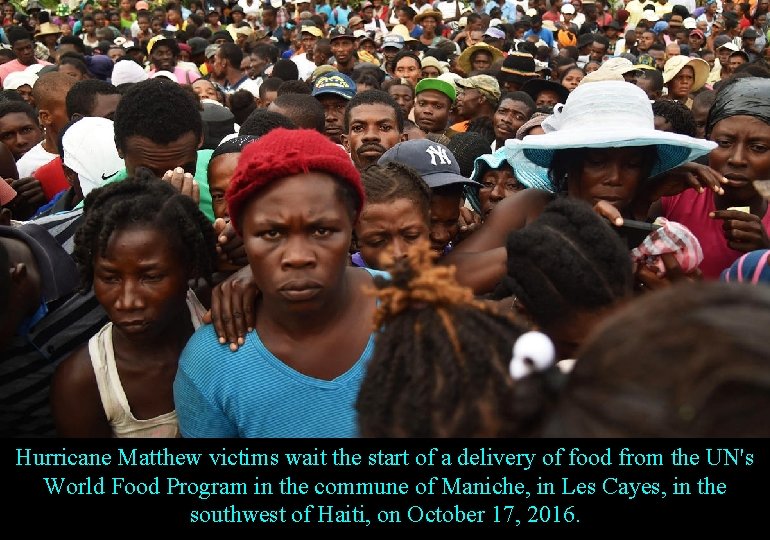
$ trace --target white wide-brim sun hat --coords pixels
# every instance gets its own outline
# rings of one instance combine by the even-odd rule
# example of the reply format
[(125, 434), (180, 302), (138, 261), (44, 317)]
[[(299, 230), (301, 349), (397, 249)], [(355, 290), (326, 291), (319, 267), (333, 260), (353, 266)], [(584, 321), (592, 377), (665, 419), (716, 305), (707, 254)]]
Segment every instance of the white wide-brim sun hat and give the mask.
[(615, 148), (653, 146), (657, 147), (657, 159), (649, 176), (653, 177), (705, 155), (717, 146), (714, 142), (654, 129), (653, 111), (647, 94), (634, 84), (620, 81), (601, 81), (590, 84), (580, 85), (571, 92), (565, 104), (555, 106), (553, 114), (543, 121), (542, 126), (546, 133), (539, 135), (528, 135), (522, 140), (510, 139), (506, 141), (506, 148), (519, 159), (524, 158), (541, 167), (550, 168), (556, 151), (566, 149), (589, 148)]

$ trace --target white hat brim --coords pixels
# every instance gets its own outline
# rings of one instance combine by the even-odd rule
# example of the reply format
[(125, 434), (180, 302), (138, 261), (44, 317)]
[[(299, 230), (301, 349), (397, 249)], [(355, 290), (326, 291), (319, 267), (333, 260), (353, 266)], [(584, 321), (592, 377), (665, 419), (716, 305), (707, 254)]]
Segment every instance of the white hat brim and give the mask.
[(621, 130), (598, 130), (594, 133), (570, 130), (555, 131), (539, 135), (528, 135), (522, 140), (510, 139), (506, 141), (506, 148), (513, 150), (522, 150), (519, 159), (524, 158), (541, 167), (550, 168), (556, 150), (584, 148), (615, 148), (653, 146), (657, 147), (658, 158), (650, 174), (651, 178), (705, 155), (718, 146), (714, 142), (668, 132), (652, 129), (631, 127)]

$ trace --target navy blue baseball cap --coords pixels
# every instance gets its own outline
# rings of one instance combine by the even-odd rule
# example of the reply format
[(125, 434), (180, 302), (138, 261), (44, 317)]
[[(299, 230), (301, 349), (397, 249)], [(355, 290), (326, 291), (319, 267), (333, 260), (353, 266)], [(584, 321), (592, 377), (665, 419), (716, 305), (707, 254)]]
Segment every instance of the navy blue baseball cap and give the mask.
[(445, 146), (427, 139), (418, 139), (399, 143), (388, 150), (378, 159), (378, 164), (384, 165), (390, 162), (397, 162), (408, 166), (417, 171), (430, 188), (436, 188), (452, 184), (459, 184), (480, 187), (478, 183), (462, 176), (458, 162), (450, 150)]
[(314, 97), (325, 94), (335, 94), (348, 100), (352, 99), (356, 92), (356, 84), (349, 76), (337, 71), (332, 71), (319, 76), (314, 82), (311, 95)]

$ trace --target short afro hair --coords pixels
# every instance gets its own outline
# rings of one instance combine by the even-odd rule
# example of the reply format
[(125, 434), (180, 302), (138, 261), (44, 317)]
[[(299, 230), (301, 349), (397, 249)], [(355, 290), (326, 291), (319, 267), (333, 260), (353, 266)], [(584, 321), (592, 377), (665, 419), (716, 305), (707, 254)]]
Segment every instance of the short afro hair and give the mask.
[(79, 114), (83, 116), (90, 116), (96, 102), (97, 95), (121, 95), (121, 92), (112, 84), (96, 79), (87, 79), (78, 82), (68, 91), (66, 98), (66, 104), (67, 114), (70, 118), (75, 114)]
[(146, 137), (156, 143), (165, 145), (177, 140), (187, 133), (193, 132), (197, 141), (203, 136), (203, 123), (193, 96), (177, 83), (163, 78), (154, 78), (137, 83), (126, 92), (116, 111), (114, 124), (116, 145), (119, 150), (124, 151), (127, 138), (134, 136)]
[(263, 109), (255, 109), (249, 116), (244, 123), (240, 126), (239, 135), (250, 135), (260, 137), (277, 128), (297, 129), (297, 126), (288, 118), (281, 114)]

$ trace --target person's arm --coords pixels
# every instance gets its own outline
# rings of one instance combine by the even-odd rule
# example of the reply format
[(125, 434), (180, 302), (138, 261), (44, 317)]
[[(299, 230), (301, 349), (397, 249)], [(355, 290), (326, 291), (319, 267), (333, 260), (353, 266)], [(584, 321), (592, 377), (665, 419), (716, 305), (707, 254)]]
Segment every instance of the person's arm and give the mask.
[(18, 173), (13, 155), (7, 147), (2, 143), (0, 143), (0, 177), (5, 178), (11, 178), (15, 179), (18, 178)]
[[(452, 259), (452, 264), (456, 269), (455, 277), (458, 283), (471, 288), (476, 296), (492, 292), (505, 275), (507, 270), (507, 252), (505, 247), (500, 247), (479, 253), (458, 253)], [(448, 264), (445, 260), (441, 259), (438, 264)]]
[(51, 406), (57, 433), (61, 437), (111, 437), (113, 433), (104, 411), (87, 345), (84, 345), (63, 361), (55, 371), (51, 388)]
[(694, 189), (700, 193), (710, 190), (717, 194), (724, 193), (722, 185), (728, 181), (718, 172), (706, 165), (690, 162), (669, 171), (647, 182), (640, 190), (632, 206), (632, 213), (635, 219), (643, 219), (656, 213), (660, 207), (652, 208), (654, 203), (658, 201), (663, 197), (677, 195), (688, 189)]

